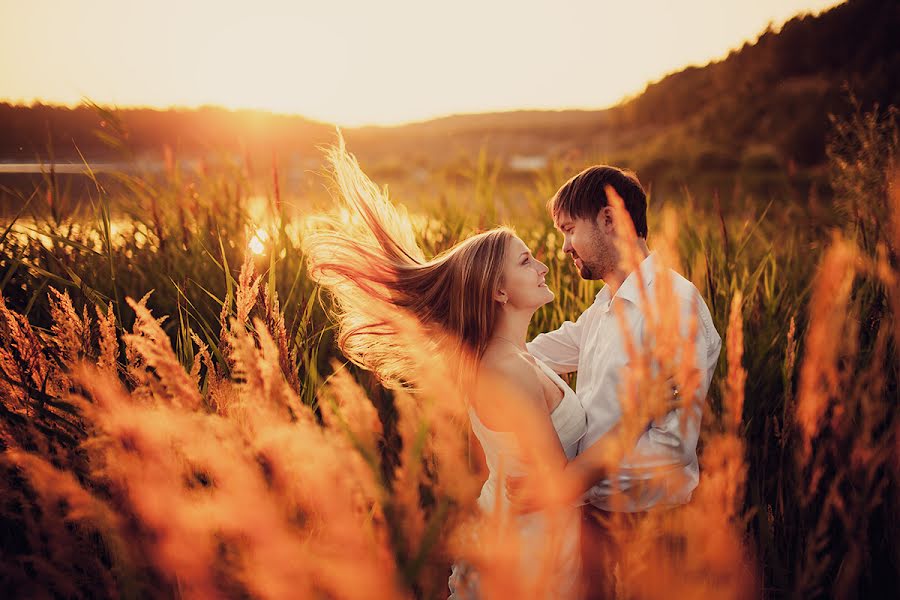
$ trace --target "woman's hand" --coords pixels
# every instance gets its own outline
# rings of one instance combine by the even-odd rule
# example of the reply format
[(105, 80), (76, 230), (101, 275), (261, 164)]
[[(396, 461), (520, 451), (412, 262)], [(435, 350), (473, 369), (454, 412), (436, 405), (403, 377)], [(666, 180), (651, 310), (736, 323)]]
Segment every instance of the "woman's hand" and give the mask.
[(533, 474), (515, 477), (507, 477), (505, 481), (505, 490), (513, 511), (517, 514), (525, 514), (540, 511), (551, 507), (568, 505), (573, 503), (572, 495), (567, 491), (569, 487), (567, 473), (563, 472), (554, 477), (538, 477)]
[(541, 493), (536, 490), (535, 478), (527, 475), (518, 477), (507, 477), (505, 483), (506, 495), (510, 502), (514, 512), (518, 514), (524, 514), (537, 511), (543, 508), (540, 498)]

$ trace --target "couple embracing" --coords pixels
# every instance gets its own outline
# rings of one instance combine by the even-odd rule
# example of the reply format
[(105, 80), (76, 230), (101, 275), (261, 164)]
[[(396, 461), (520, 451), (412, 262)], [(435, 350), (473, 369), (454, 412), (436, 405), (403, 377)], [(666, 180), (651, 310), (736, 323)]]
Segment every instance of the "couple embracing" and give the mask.
[[(340, 146), (329, 154), (343, 201), (364, 227), (365, 239), (340, 227), (314, 232), (305, 243), (311, 273), (334, 297), (339, 342), (347, 357), (390, 383), (404, 379), (391, 357), (399, 350), (388, 326), (366, 308), (366, 302), (379, 302), (408, 312), (427, 330), (439, 331), (455, 342), (456, 371), (463, 382), (471, 427), (484, 452), (489, 474), (478, 500), (482, 513), (506, 517), (518, 539), (515, 565), (521, 575), (552, 572), (551, 584), (530, 595), (554, 598), (602, 598), (612, 596), (617, 553), (616, 538), (607, 530), (610, 520), (625, 513), (632, 523), (651, 511), (665, 510), (688, 502), (700, 478), (696, 450), (703, 406), (722, 343), (698, 289), (674, 271), (660, 268), (658, 256), (647, 247), (647, 198), (635, 175), (611, 166), (593, 166), (570, 178), (549, 201), (548, 209), (581, 278), (605, 282), (590, 307), (558, 328), (527, 341), (529, 323), (536, 310), (555, 299), (545, 280), (548, 270), (510, 228), (502, 227), (474, 235), (428, 261), (408, 230), (398, 225), (401, 217)], [(634, 347), (651, 344), (646, 305), (659, 299), (672, 304), (679, 323), (674, 326), (683, 343), (675, 360), (692, 373), (690, 389), (669, 386), (664, 406), (629, 436), (620, 435), (623, 424), (623, 390), (647, 372), (635, 373)], [(454, 564), (449, 583), (451, 599), (477, 598), (485, 596), (478, 567), (462, 560)], [(560, 374), (578, 373), (573, 391)]]

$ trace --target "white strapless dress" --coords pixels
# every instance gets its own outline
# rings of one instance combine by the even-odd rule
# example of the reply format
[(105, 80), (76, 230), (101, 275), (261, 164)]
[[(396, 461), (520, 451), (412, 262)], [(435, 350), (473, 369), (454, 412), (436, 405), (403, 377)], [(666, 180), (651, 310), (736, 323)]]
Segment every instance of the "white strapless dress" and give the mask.
[[(580, 591), (580, 517), (578, 508), (574, 506), (522, 515), (513, 514), (506, 494), (503, 477), (525, 475), (523, 456), (517, 437), (512, 432), (500, 432), (488, 429), (470, 406), (469, 411), (471, 426), (484, 451), (489, 474), (478, 499), (479, 507), (484, 514), (505, 521), (518, 538), (518, 561), (516, 579), (523, 589), (535, 591), (528, 596), (567, 599), (577, 598)], [(538, 366), (564, 391), (563, 399), (549, 415), (569, 461), (576, 456), (579, 442), (587, 431), (586, 414), (575, 392), (546, 364), (536, 358)], [(458, 560), (453, 566), (449, 583), (451, 600), (469, 600), (481, 598), (479, 575), (471, 565)]]

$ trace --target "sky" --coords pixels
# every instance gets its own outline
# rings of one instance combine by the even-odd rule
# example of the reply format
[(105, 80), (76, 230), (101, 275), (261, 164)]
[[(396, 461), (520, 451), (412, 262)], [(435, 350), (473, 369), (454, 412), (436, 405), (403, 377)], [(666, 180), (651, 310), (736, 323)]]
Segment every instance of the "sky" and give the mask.
[(439, 0), (251, 0), (0, 0), (0, 100), (78, 104), (83, 98), (120, 106), (191, 107), (209, 104), (292, 113), (347, 126), (370, 124), (390, 125), (450, 114), (522, 109), (604, 108), (640, 92), (647, 84), (688, 65), (703, 65), (756, 38), (770, 23), (775, 29), (798, 13), (817, 13), (841, 2), (833, 0)]

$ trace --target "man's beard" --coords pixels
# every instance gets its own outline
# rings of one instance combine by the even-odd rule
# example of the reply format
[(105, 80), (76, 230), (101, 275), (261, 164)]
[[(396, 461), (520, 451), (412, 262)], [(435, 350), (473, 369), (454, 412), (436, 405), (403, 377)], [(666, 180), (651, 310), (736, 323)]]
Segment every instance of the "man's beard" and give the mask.
[(585, 256), (581, 255), (576, 255), (581, 264), (579, 268), (576, 262), (576, 267), (581, 278), (585, 280), (594, 280), (601, 279), (604, 272), (602, 257), (599, 247), (594, 247), (594, 253), (597, 260), (587, 260)]
[(614, 248), (609, 248), (598, 232), (594, 232), (591, 242), (584, 250), (593, 258), (589, 261), (583, 254), (577, 254), (573, 252), (573, 256), (581, 260), (581, 267), (576, 267), (582, 279), (587, 280), (598, 280), (603, 278), (603, 274), (609, 270), (605, 268), (607, 260)]
[(596, 248), (595, 260), (587, 261), (583, 255), (578, 256), (581, 262), (581, 267), (576, 267), (582, 279), (587, 280), (602, 280), (604, 275), (612, 269), (607, 268), (608, 255), (603, 254), (603, 248)]
[(592, 280), (595, 278), (590, 266), (582, 259), (582, 265), (578, 270), (580, 275), (582, 279), (588, 280)]

